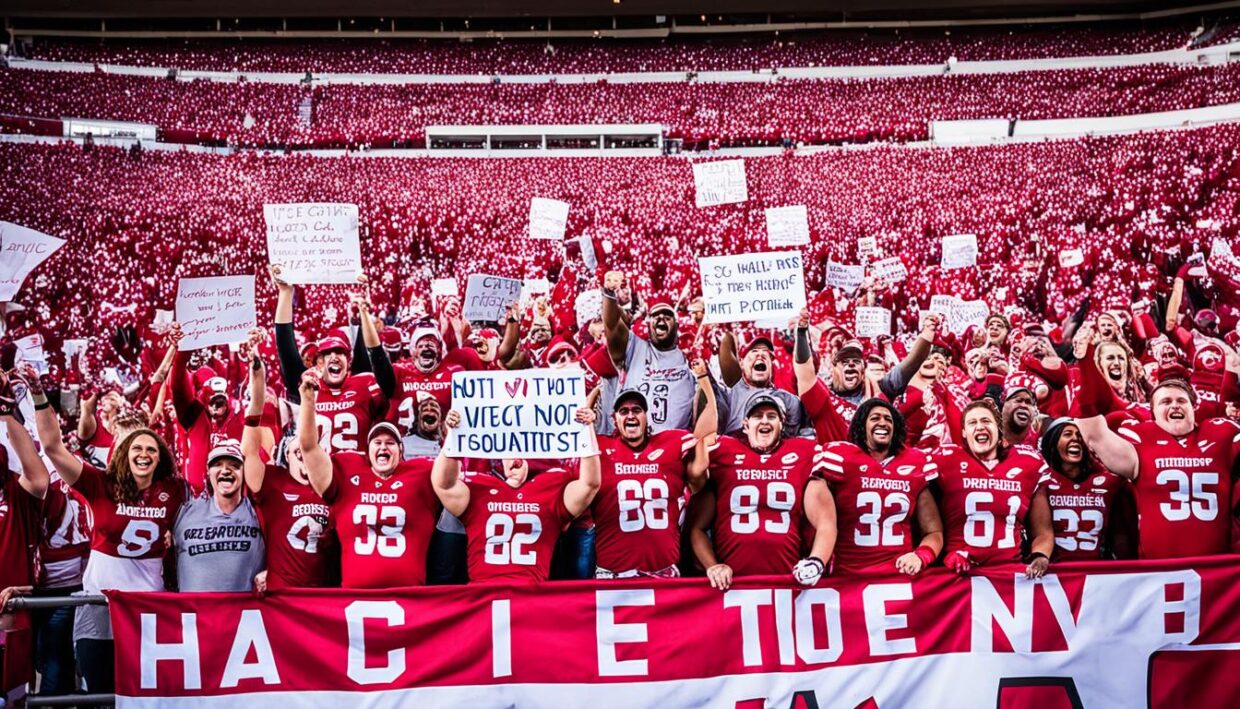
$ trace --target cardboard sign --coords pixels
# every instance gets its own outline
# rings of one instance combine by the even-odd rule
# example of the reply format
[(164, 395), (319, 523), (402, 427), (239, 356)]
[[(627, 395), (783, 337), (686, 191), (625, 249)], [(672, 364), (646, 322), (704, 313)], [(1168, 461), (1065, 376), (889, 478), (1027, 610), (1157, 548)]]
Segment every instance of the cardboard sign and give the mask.
[(797, 316), (806, 303), (802, 256), (799, 252), (784, 251), (699, 258), (706, 323), (739, 322), (761, 320), (787, 320)]
[(861, 265), (849, 265), (839, 264), (832, 261), (828, 263), (826, 275), (826, 286), (838, 288), (848, 294), (855, 293), (864, 280), (865, 267)]
[(744, 202), (748, 200), (748, 193), (744, 161), (740, 159), (694, 163), (693, 169), (696, 192), (696, 206), (700, 208), (724, 204)]
[(546, 239), (563, 240), (565, 232), (570, 205), (566, 202), (535, 197), (531, 201), (529, 216), (529, 237), (536, 239)]
[(576, 410), (585, 406), (586, 389), (583, 370), (526, 369), (517, 371), (493, 372), (457, 372), (452, 376), (452, 408), (461, 414), (461, 425), (449, 431), (444, 447), (449, 455), (486, 459), (514, 458), (537, 459), (579, 458), (597, 453), (587, 426), (574, 420)]
[(1069, 268), (1084, 264), (1084, 257), (1083, 250), (1079, 248), (1075, 248), (1062, 251), (1059, 254), (1059, 265), (1063, 268)]
[(0, 221), (0, 302), (8, 302), (12, 301), (33, 269), (49, 257), (63, 245), (65, 241), (22, 226), (5, 221)]
[(808, 224), (807, 208), (803, 205), (771, 208), (765, 210), (768, 244), (772, 247), (795, 246), (810, 244), (810, 236)]
[(498, 322), (503, 318), (507, 306), (518, 302), (522, 287), (522, 280), (481, 274), (475, 274), (468, 277), (465, 300), (462, 306), (462, 315), (465, 320), (473, 322)]
[(896, 283), (906, 280), (907, 276), (907, 270), (902, 261), (899, 257), (892, 257), (876, 261), (869, 264), (870, 273), (874, 278), (884, 280), (890, 283)]
[(269, 262), (281, 266), (281, 278), (290, 284), (331, 284), (354, 283), (362, 272), (358, 228), (358, 208), (351, 204), (315, 203), (264, 205), (264, 215), (267, 226), (267, 242)]
[(182, 351), (194, 350), (211, 346), (242, 342), (257, 324), (255, 308), (255, 280), (253, 275), (179, 279), (175, 315), (184, 335), (177, 348)]
[(973, 266), (977, 264), (978, 248), (976, 235), (968, 234), (942, 237), (942, 258), (941, 265), (943, 269), (948, 270)]
[(869, 338), (891, 334), (891, 311), (885, 308), (866, 306), (859, 306), (856, 310), (855, 333), (858, 337)]
[(983, 327), (990, 314), (990, 307), (983, 300), (967, 301), (957, 300), (947, 318), (948, 331), (957, 334), (962, 334), (970, 327)]

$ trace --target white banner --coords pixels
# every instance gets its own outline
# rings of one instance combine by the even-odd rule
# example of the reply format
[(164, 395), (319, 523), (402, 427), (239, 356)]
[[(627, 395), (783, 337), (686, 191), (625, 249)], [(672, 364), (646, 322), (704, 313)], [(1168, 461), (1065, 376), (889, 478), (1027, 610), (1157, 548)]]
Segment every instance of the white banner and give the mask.
[(696, 192), (696, 206), (700, 208), (724, 204), (744, 202), (748, 200), (748, 193), (744, 161), (740, 159), (694, 163), (693, 169)]
[(6, 221), (0, 221), (0, 302), (9, 302), (13, 300), (31, 271), (64, 245), (64, 240)]
[(826, 279), (826, 286), (838, 288), (848, 294), (852, 294), (858, 289), (864, 280), (865, 265), (850, 265), (840, 264), (830, 261), (827, 266)]
[(891, 320), (892, 314), (890, 310), (881, 307), (859, 306), (856, 311), (855, 333), (857, 337), (868, 338), (891, 334)]
[(499, 322), (503, 317), (507, 306), (518, 302), (522, 287), (522, 280), (481, 274), (469, 275), (462, 311), (462, 316), (465, 320), (475, 322)]
[(560, 240), (564, 238), (570, 204), (562, 201), (535, 197), (531, 200), (529, 216), (529, 237), (536, 239), (547, 239)]
[(807, 207), (803, 205), (767, 208), (765, 213), (768, 241), (769, 246), (776, 247), (805, 245), (810, 243), (810, 235), (808, 225)]
[(990, 314), (990, 309), (986, 302), (981, 300), (956, 302), (949, 313), (947, 323), (949, 331), (956, 334), (962, 334), (970, 327), (983, 327)]
[(875, 261), (869, 264), (870, 272), (874, 278), (884, 280), (890, 283), (895, 283), (904, 281), (907, 277), (907, 270), (902, 261), (898, 256)]
[(1082, 249), (1078, 248), (1062, 250), (1059, 254), (1059, 265), (1063, 268), (1069, 268), (1084, 264), (1084, 254)]
[(255, 306), (255, 280), (252, 275), (199, 278), (183, 278), (179, 280), (176, 304), (176, 317), (184, 335), (177, 349), (184, 351), (200, 349), (205, 347), (242, 342), (257, 324)]
[(973, 266), (977, 264), (978, 248), (976, 235), (967, 234), (965, 235), (945, 236), (942, 240), (942, 260), (941, 265), (943, 269), (948, 270)]
[(797, 251), (782, 251), (699, 258), (706, 322), (713, 323), (777, 320), (785, 321), (797, 316), (806, 303), (802, 255)]
[(358, 208), (351, 204), (320, 203), (264, 204), (264, 215), (267, 226), (267, 242), (269, 262), (281, 266), (283, 280), (293, 284), (331, 284), (354, 283), (362, 271), (358, 230)]
[(445, 444), (447, 454), (477, 459), (523, 458), (528, 459), (558, 459), (588, 456), (596, 452), (589, 435), (589, 427), (574, 420), (576, 410), (585, 406), (586, 389), (583, 370), (569, 371), (545, 369), (527, 369), (516, 371), (494, 372), (456, 372), (452, 379), (452, 408), (461, 414), (461, 425), (449, 431)]

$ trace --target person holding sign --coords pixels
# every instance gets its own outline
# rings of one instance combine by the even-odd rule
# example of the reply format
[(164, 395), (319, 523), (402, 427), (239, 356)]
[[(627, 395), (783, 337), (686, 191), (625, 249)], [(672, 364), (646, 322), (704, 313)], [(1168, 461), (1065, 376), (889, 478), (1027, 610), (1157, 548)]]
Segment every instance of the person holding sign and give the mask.
[[(208, 453), (222, 440), (239, 440), (243, 432), (244, 420), (239, 404), (229, 395), (226, 380), (221, 377), (211, 377), (198, 392), (194, 392), (188, 365), (195, 350), (179, 350), (177, 346), (183, 336), (180, 323), (173, 323), (168, 334), (172, 349), (178, 349), (171, 374), (172, 401), (176, 412), (176, 420), (186, 435), (188, 451), (182, 473), (195, 492), (204, 490)], [(250, 338), (256, 338), (262, 334), (251, 331)]]
[[(750, 398), (742, 438), (720, 437), (713, 451), (709, 474), (712, 483), (692, 498), (690, 509), (690, 540), (695, 555), (714, 587), (726, 592), (734, 576), (784, 574), (790, 572), (801, 585), (814, 586), (825, 572), (836, 542), (836, 510), (831, 494), (821, 476), (826, 470), (822, 447), (807, 439), (782, 437), (786, 414), (781, 400), (766, 393)], [(802, 540), (803, 529), (813, 528), (813, 540)], [(809, 541), (810, 555), (801, 560), (802, 545)]]
[[(328, 335), (317, 343), (314, 368), (319, 386), (315, 405), (317, 409), (316, 425), (324, 449), (329, 452), (361, 450), (366, 442), (363, 438), (375, 422), (382, 421), (387, 411), (387, 398), (371, 373), (351, 374), (352, 350), (348, 342), (340, 335)], [(280, 278), (281, 267), (273, 265), (269, 271), (278, 292), (275, 320), (276, 341), (282, 372), (290, 394), (300, 389), (299, 381), (306, 369), (301, 359), (293, 327), (293, 287)], [(372, 361), (381, 357), (386, 361), (386, 354), (380, 345), (370, 351)]]
[(388, 588), (425, 585), (427, 575), (427, 553), (439, 508), (430, 484), (431, 460), (420, 458), (402, 462), (402, 438), (393, 423), (379, 422), (370, 427), (366, 439), (366, 452), (340, 451), (329, 453), (321, 446), (317, 433), (315, 407), (322, 386), (318, 370), (308, 370), (303, 376), (300, 391), (302, 405), (299, 412), (298, 435), (307, 478), (311, 486), (329, 507), (341, 546), (341, 580), (344, 588)]
[(600, 457), (602, 468), (601, 488), (591, 507), (596, 532), (595, 547), (597, 562), (595, 578), (606, 579), (648, 576), (667, 578), (679, 576), (681, 506), (685, 489), (695, 496), (705, 483), (709, 457), (706, 444), (715, 434), (717, 416), (713, 390), (705, 363), (698, 359), (692, 366), (700, 390), (707, 402), (694, 433), (682, 430), (666, 430), (652, 435), (649, 430), (647, 398), (637, 389), (626, 389), (618, 394), (613, 405), (613, 418), (616, 436), (599, 436)]
[(742, 430), (747, 400), (760, 393), (776, 396), (782, 400), (788, 415), (786, 430), (788, 435), (812, 437), (813, 432), (800, 399), (794, 394), (775, 385), (776, 365), (774, 344), (768, 336), (760, 335), (750, 340), (741, 351), (741, 357), (737, 358), (735, 338), (731, 331), (725, 331), (719, 350), (720, 368), (726, 387), (720, 401), (720, 417), (723, 434), (738, 435)]
[(626, 386), (641, 391), (649, 403), (650, 430), (654, 432), (671, 429), (689, 429), (693, 418), (693, 399), (696, 387), (687, 359), (678, 346), (678, 322), (672, 302), (655, 297), (650, 300), (647, 318), (650, 341), (633, 334), (622, 316), (617, 294), (624, 284), (625, 274), (618, 271), (610, 271), (604, 277), (602, 311), (609, 353), (615, 362), (622, 362), (627, 373)]
[[(579, 473), (576, 477), (562, 467), (553, 467), (533, 475), (528, 459), (504, 459), (485, 462), (491, 466), (486, 472), (462, 476), (460, 460), (442, 452), (434, 464), (432, 479), (433, 488), (445, 510), (459, 518), (466, 528), (468, 577), (471, 583), (518, 581), (538, 582), (547, 580), (556, 543), (569, 524), (589, 507), (600, 488), (600, 461), (597, 453), (581, 459)], [(587, 425), (594, 449), (599, 448), (593, 427), (595, 416), (591, 409), (577, 408), (574, 419)], [(461, 424), (461, 413), (451, 409), (444, 420), (448, 427), (455, 428)]]

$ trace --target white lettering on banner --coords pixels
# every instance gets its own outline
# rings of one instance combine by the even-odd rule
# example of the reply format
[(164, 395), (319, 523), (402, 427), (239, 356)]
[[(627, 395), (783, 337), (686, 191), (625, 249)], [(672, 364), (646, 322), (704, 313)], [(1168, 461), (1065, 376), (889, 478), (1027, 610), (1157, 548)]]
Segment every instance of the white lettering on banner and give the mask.
[(500, 599), (491, 602), (492, 641), (492, 676), (496, 678), (512, 676), (511, 607), (511, 601), (507, 599)]
[(799, 252), (783, 251), (699, 258), (706, 323), (743, 322), (761, 320), (788, 320), (798, 315), (801, 308), (806, 305), (802, 256)]
[(917, 653), (916, 637), (891, 639), (888, 632), (908, 629), (908, 614), (887, 614), (886, 603), (897, 601), (911, 601), (913, 597), (912, 585), (908, 583), (901, 584), (880, 584), (868, 586), (864, 589), (862, 596), (870, 654), (876, 656), (887, 656)]
[(620, 607), (655, 606), (655, 598), (653, 589), (629, 589), (625, 590), (596, 590), (596, 625), (599, 675), (605, 677), (628, 676), (645, 676), (649, 674), (646, 659), (617, 660), (616, 645), (625, 644), (646, 643), (648, 639), (647, 623), (615, 623), (615, 608)]
[(856, 323), (855, 333), (857, 337), (868, 338), (891, 334), (891, 311), (885, 308), (868, 306), (859, 306), (856, 310)]
[(771, 605), (772, 593), (771, 589), (731, 589), (724, 593), (723, 605), (725, 609), (740, 608), (742, 653), (743, 664), (748, 667), (762, 666), (763, 661), (758, 610), (760, 606)]
[(797, 246), (811, 243), (808, 225), (807, 207), (803, 205), (792, 206), (767, 208), (765, 211), (768, 245), (772, 247)]
[(890, 283), (894, 283), (901, 282), (907, 279), (907, 270), (899, 256), (892, 257), (876, 261), (869, 264), (870, 273), (874, 278), (884, 280)]
[(281, 278), (291, 284), (327, 284), (354, 283), (361, 271), (360, 240), (358, 230), (358, 210), (357, 205), (326, 203), (264, 204), (264, 215), (267, 227), (267, 245), (269, 262), (281, 266)]
[[(797, 656), (805, 663), (813, 664), (834, 662), (840, 658), (843, 652), (842, 635), (842, 621), (840, 611), (840, 594), (836, 589), (826, 588), (813, 588), (801, 592), (796, 599), (795, 604)], [(826, 638), (824, 647), (819, 647), (816, 642), (814, 606), (821, 606), (825, 612), (826, 624)]]
[(1025, 579), (1022, 573), (1015, 575), (1013, 608), (1009, 608), (1007, 603), (998, 593), (990, 579), (979, 577), (971, 578), (973, 605), (973, 614), (971, 648), (972, 652), (994, 652), (995, 635), (992, 629), (992, 623), (998, 626), (1015, 652), (1025, 654), (1033, 652), (1032, 647), (1034, 616), (1034, 588), (1042, 588), (1059, 629), (1071, 650), (1077, 627), (1067, 595), (1057, 577), (1053, 574), (1037, 580)]
[(179, 344), (179, 351), (189, 351), (211, 346), (238, 343), (246, 339), (250, 330), (257, 326), (255, 306), (255, 278), (251, 275), (239, 276), (222, 276), (203, 278), (183, 278), (179, 280), (175, 311), (184, 335)]
[[(740, 608), (742, 636), (742, 658), (745, 666), (762, 666), (765, 661), (761, 641), (760, 607), (771, 605), (774, 596), (776, 610), (775, 627), (781, 665), (793, 665), (787, 646), (795, 647), (796, 655), (802, 662), (814, 664), (830, 663), (839, 659), (843, 651), (839, 591), (827, 588), (816, 588), (802, 591), (796, 595), (790, 615), (786, 609), (791, 592), (785, 589), (773, 591), (769, 590), (730, 590), (724, 594), (724, 608)], [(823, 607), (826, 623), (826, 638), (824, 647), (818, 646), (814, 609), (817, 605)], [(780, 593), (790, 594), (781, 599)], [(780, 612), (781, 604), (785, 610)]]
[[(264, 684), (277, 684), (281, 681), (261, 611), (254, 609), (247, 609), (242, 611), (238, 624), (238, 629), (232, 645), (220, 684), (222, 688), (237, 687), (241, 679), (261, 679)], [(252, 663), (245, 662), (252, 648), (256, 660)]]
[(481, 274), (475, 274), (468, 277), (465, 300), (462, 306), (462, 316), (465, 320), (473, 322), (499, 322), (503, 317), (507, 306), (516, 303), (520, 297), (522, 286), (522, 280)]
[(382, 667), (366, 667), (365, 620), (370, 619), (386, 620), (389, 628), (405, 625), (405, 612), (403, 607), (395, 601), (358, 601), (351, 602), (344, 610), (348, 631), (347, 676), (356, 683), (362, 685), (383, 684), (392, 682), (405, 672), (406, 666), (405, 650), (401, 647), (390, 650), (387, 655), (387, 664)]
[(864, 273), (865, 267), (861, 265), (853, 265), (839, 264), (829, 260), (826, 275), (826, 286), (837, 288), (850, 295), (857, 290), (864, 280)]
[(11, 302), (19, 291), (25, 280), (33, 270), (62, 246), (65, 241), (22, 226), (5, 221), (0, 221), (0, 302)]
[(180, 617), (182, 638), (180, 642), (158, 643), (156, 635), (157, 615), (144, 612), (141, 616), (141, 637), (139, 654), (141, 671), (141, 689), (154, 689), (158, 687), (157, 671), (159, 662), (174, 662), (182, 664), (184, 680), (182, 685), (188, 690), (196, 690), (202, 687), (197, 626), (197, 613), (182, 613)]
[(946, 270), (962, 268), (977, 265), (978, 248), (976, 235), (967, 234), (963, 235), (947, 236), (942, 238), (942, 256), (941, 267)]
[(744, 202), (748, 200), (748, 194), (744, 161), (740, 159), (694, 163), (693, 169), (696, 197), (696, 206), (700, 208), (724, 204)]
[(465, 455), (471, 458), (495, 459), (515, 457), (545, 459), (584, 457), (595, 453), (586, 425), (575, 421), (576, 410), (585, 406), (584, 372), (577, 370), (530, 369), (504, 372), (456, 372), (452, 380), (452, 408), (461, 413), (461, 424), (450, 432), (445, 443), (445, 452), (450, 455)]
[(570, 205), (564, 201), (534, 197), (531, 201), (529, 216), (529, 237), (535, 239), (549, 239), (560, 240), (564, 238)]

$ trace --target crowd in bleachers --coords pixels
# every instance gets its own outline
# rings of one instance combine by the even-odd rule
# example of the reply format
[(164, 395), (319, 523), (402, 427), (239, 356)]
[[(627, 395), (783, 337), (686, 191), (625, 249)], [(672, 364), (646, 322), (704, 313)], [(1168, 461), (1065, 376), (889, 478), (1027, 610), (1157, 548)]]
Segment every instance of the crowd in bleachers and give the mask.
[[(860, 80), (782, 80), (771, 83), (677, 83), (325, 85), (310, 90), (297, 85), (171, 81), (163, 78), (0, 69), (0, 114), (49, 118), (72, 117), (155, 123), (170, 142), (212, 141), (236, 145), (366, 146), (421, 145), (427, 125), (653, 123), (665, 124), (668, 138), (682, 138), (689, 146), (729, 146), (925, 140), (929, 134), (929, 121), (988, 118), (1038, 119), (1125, 115), (1203, 107), (1240, 101), (1240, 64), (1204, 67), (1159, 64), (1135, 67)], [(298, 105), (309, 95), (313, 105), (311, 122), (299, 120)]]

